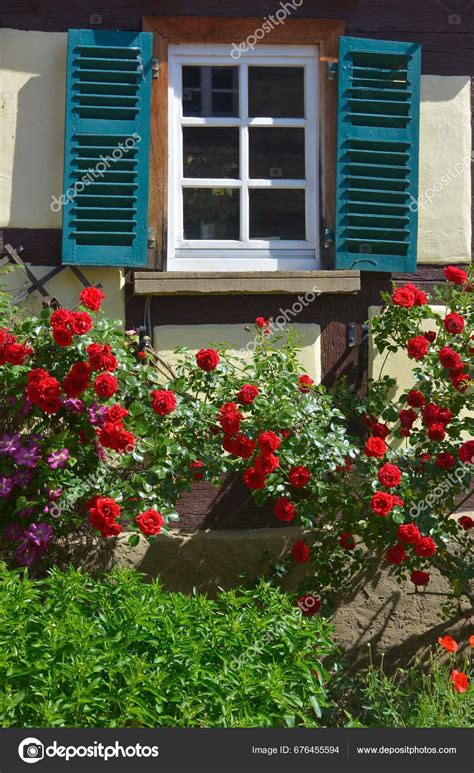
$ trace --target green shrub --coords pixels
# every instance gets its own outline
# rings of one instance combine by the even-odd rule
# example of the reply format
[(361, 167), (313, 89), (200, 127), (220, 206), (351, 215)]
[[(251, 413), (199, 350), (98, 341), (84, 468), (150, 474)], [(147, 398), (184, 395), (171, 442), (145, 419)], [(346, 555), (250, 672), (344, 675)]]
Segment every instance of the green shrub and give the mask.
[(10, 572), (0, 564), (0, 724), (4, 726), (76, 727), (181, 726), (316, 726), (326, 701), (325, 683), (328, 676), (321, 663), (321, 658), (335, 651), (328, 622), (318, 617), (304, 618), (281, 591), (264, 582), (253, 590), (222, 592), (215, 601), (197, 594), (189, 598), (182, 594), (166, 592), (157, 582), (146, 584), (136, 574), (117, 570), (100, 582), (73, 570), (63, 573), (54, 569), (46, 580), (34, 581), (19, 572)]
[(474, 726), (474, 690), (471, 686), (465, 693), (457, 694), (450, 679), (450, 672), (453, 667), (469, 672), (468, 655), (463, 661), (453, 665), (432, 657), (427, 667), (417, 663), (406, 669), (399, 669), (393, 676), (385, 674), (383, 668), (372, 666), (364, 673), (359, 676), (352, 688), (352, 701), (357, 707), (349, 706), (349, 712), (341, 724), (352, 727), (406, 727), (435, 728), (439, 727), (470, 728)]

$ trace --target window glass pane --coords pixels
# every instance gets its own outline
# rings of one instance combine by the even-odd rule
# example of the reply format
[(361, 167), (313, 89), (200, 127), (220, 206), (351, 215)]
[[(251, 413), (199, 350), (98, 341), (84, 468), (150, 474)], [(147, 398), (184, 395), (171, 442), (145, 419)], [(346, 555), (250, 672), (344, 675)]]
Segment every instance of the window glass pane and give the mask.
[(304, 129), (290, 128), (255, 128), (249, 127), (249, 177), (254, 178), (272, 178), (305, 179), (305, 164)]
[(305, 117), (304, 100), (304, 67), (265, 67), (249, 66), (249, 117)]
[(305, 190), (283, 190), (275, 189), (254, 189), (249, 191), (250, 201), (250, 239), (287, 240), (305, 240)]
[(239, 178), (239, 129), (230, 127), (211, 128), (207, 127), (183, 127), (183, 177), (220, 178)]
[(182, 107), (184, 116), (223, 117), (237, 117), (239, 113), (238, 67), (214, 67), (182, 66)]
[(199, 189), (183, 188), (183, 207), (184, 239), (227, 239), (238, 240), (240, 236), (240, 190), (227, 188)]

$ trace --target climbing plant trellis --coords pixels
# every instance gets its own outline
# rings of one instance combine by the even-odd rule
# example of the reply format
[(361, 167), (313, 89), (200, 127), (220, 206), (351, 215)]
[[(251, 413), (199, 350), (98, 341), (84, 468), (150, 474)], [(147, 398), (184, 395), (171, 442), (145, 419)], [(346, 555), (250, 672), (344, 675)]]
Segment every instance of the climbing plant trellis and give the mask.
[(45, 284), (64, 271), (71, 271), (84, 287), (94, 286), (99, 288), (103, 285), (99, 284), (92, 285), (84, 274), (75, 266), (57, 266), (51, 269), (46, 275), (39, 277), (34, 273), (31, 266), (24, 262), (19, 253), (22, 249), (21, 247), (15, 248), (8, 244), (4, 246), (5, 254), (0, 260), (0, 269), (8, 265), (11, 265), (22, 270), (27, 280), (27, 283), (16, 296), (12, 297), (12, 303), (18, 303), (23, 301), (36, 291), (43, 297), (43, 306), (50, 306), (56, 308), (61, 305), (60, 301), (49, 293), (45, 286)]

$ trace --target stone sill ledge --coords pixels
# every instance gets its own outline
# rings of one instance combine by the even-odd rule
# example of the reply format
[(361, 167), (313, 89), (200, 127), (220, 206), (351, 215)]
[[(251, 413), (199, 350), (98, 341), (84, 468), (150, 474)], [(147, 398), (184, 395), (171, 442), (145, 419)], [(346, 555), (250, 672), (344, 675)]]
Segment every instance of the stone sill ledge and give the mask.
[(357, 294), (360, 290), (360, 272), (355, 270), (315, 271), (234, 272), (134, 272), (134, 295), (216, 295), (239, 294), (265, 294), (290, 295), (311, 293), (320, 294)]

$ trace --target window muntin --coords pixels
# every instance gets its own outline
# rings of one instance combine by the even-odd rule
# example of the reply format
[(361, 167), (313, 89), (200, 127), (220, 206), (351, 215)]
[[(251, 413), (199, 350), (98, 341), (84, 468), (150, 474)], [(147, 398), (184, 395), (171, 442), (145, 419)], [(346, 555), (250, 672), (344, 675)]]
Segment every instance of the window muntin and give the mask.
[(168, 270), (244, 270), (313, 269), (318, 267), (318, 190), (316, 170), (318, 163), (317, 81), (317, 48), (312, 46), (264, 46), (235, 60), (230, 59), (228, 46), (207, 46), (171, 45), (170, 49), (169, 202)]

